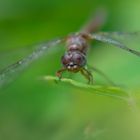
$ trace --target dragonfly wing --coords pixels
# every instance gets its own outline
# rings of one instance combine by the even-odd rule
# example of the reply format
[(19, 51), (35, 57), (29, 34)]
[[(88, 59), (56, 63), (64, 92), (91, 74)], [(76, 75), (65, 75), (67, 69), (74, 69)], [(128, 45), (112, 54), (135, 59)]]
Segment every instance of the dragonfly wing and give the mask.
[(50, 41), (46, 43), (39, 44), (35, 50), (30, 54), (24, 58), (11, 65), (10, 65), (1, 71), (0, 72), (0, 88), (4, 86), (6, 84), (11, 82), (12, 80), (13, 82), (13, 78), (15, 78), (19, 72), (21, 72), (23, 70), (34, 61), (44, 55), (50, 47), (52, 47), (58, 45), (63, 42), (63, 39), (56, 39), (51, 41)]
[(119, 48), (124, 49), (124, 50), (134, 54), (140, 57), (140, 52), (133, 49), (129, 48), (121, 42), (115, 39), (110, 37), (107, 35), (99, 33), (95, 33), (91, 35), (91, 39), (95, 39), (95, 40), (110, 44), (114, 46)]
[(120, 39), (121, 38), (127, 38), (132, 37), (130, 38), (135, 37), (139, 37), (140, 35), (140, 31), (132, 32), (118, 32), (114, 31), (116, 32), (98, 32), (98, 34), (106, 36)]

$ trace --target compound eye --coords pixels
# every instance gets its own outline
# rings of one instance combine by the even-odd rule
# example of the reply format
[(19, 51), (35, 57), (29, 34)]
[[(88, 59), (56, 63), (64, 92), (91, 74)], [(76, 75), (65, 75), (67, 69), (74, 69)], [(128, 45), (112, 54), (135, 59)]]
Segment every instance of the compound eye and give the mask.
[(75, 54), (74, 59), (76, 63), (76, 64), (81, 66), (85, 63), (85, 59), (83, 55), (79, 54)]
[(80, 63), (83, 61), (83, 57), (79, 55), (78, 57), (77, 55), (77, 62)]
[(65, 66), (66, 65), (70, 62), (70, 56), (68, 54), (64, 54), (66, 55), (62, 56), (61, 60), (63, 65)]

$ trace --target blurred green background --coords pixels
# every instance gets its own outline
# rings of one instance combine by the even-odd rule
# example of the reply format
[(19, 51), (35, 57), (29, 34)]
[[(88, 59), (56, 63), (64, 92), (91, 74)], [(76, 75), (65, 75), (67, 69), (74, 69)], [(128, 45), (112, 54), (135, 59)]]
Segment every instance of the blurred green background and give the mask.
[[(61, 83), (56, 84), (41, 80), (41, 77), (47, 75), (54, 75), (57, 70), (61, 68), (60, 58), (64, 51), (64, 47), (61, 45), (49, 51), (46, 56), (36, 61), (26, 70), (11, 84), (7, 87), (0, 91), (0, 140), (94, 140), (140, 140), (139, 130), (140, 128), (139, 109), (140, 63), (140, 59), (137, 57), (117, 48), (111, 46), (93, 42), (91, 50), (88, 56), (89, 65), (96, 66), (106, 73), (114, 82), (126, 88), (133, 95), (135, 100), (131, 105), (122, 100), (108, 97), (95, 95), (78, 88)], [(102, 31), (139, 31), (140, 27), (140, 21), (139, 17), (140, 13), (140, 0), (135, 0), (131, 1), (123, 0), (114, 1), (110, 0), (98, 1), (100, 0), (76, 0), (67, 1), (65, 0), (39, 0), (41, 1), (33, 0), (0, 0), (0, 69), (20, 59), (30, 53), (34, 48), (34, 44), (61, 36), (64, 36), (72, 32), (78, 31), (83, 24), (98, 7), (105, 7), (109, 14), (106, 25), (103, 27)], [(139, 49), (139, 39), (129, 37), (123, 41), (130, 47)], [(85, 82), (85, 79), (79, 74), (65, 74), (65, 76), (80, 81)], [(94, 74), (94, 78), (97, 84), (106, 85), (106, 82), (98, 75)]]

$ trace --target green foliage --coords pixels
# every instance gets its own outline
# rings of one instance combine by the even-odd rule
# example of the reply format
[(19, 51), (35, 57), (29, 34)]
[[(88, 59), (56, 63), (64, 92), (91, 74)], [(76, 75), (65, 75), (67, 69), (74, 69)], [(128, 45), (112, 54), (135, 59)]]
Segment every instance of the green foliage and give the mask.
[(60, 85), (62, 81), (63, 82), (68, 85), (74, 86), (74, 87), (84, 91), (86, 94), (87, 92), (99, 95), (112, 97), (121, 99), (126, 100), (128, 99), (129, 95), (126, 91), (119, 87), (115, 86), (111, 86), (97, 85), (93, 84), (95, 85), (92, 85), (81, 83), (71, 79), (63, 78), (60, 80), (59, 81), (58, 77), (48, 76), (46, 76), (42, 79), (47, 80), (47, 82), (51, 82), (52, 81), (59, 85), (59, 83)]

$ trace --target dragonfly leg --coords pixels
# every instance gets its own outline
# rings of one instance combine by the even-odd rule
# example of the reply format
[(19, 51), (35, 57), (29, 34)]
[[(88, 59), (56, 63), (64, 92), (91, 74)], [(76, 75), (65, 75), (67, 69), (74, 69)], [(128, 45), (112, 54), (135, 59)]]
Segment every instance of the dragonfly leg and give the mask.
[(56, 72), (56, 75), (59, 79), (59, 81), (62, 77), (62, 72), (66, 71), (66, 68), (63, 68), (59, 70)]
[(84, 68), (83, 67), (80, 71), (83, 76), (87, 79), (88, 79), (88, 84), (93, 84), (93, 74), (92, 76), (91, 72)]
[(116, 86), (116, 84), (103, 72), (99, 69), (95, 67), (88, 65), (88, 68), (99, 74), (101, 76), (110, 84), (114, 86)]

